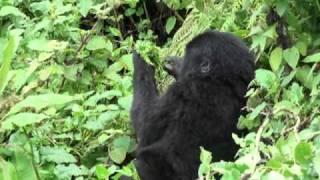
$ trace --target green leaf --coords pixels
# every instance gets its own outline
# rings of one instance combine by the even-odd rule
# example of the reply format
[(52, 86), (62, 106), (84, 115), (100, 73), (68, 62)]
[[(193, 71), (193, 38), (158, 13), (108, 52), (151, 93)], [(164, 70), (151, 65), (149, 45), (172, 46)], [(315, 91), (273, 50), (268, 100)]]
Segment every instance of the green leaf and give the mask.
[(277, 71), (281, 63), (282, 59), (282, 49), (278, 47), (276, 48), (272, 51), (270, 56), (269, 63), (273, 71)]
[(319, 177), (320, 175), (320, 153), (318, 152), (316, 156), (313, 158), (313, 162), (314, 168), (316, 172), (318, 175)]
[(255, 73), (256, 75), (256, 80), (259, 86), (264, 87), (264, 88), (269, 89), (273, 86), (276, 81), (277, 83), (277, 78), (275, 74), (271, 71), (263, 69), (258, 69), (258, 71), (257, 69)]
[(100, 36), (94, 36), (88, 43), (86, 47), (89, 50), (95, 50), (102, 49), (106, 49), (110, 44), (108, 46), (107, 42), (104, 37)]
[(2, 158), (1, 156), (0, 159), (0, 179), (7, 180), (19, 180), (17, 174), (15, 167), (12, 162), (7, 162), (3, 159)]
[(75, 163), (76, 161), (75, 157), (62, 148), (58, 147), (41, 147), (40, 152), (42, 159), (48, 162), (54, 162), (59, 164), (62, 163)]
[(307, 47), (306, 43), (302, 42), (304, 41), (299, 41), (301, 42), (298, 42), (295, 46), (298, 48), (301, 55), (304, 56), (307, 54)]
[(1, 129), (6, 130), (12, 130), (14, 126), (12, 125), (15, 125), (19, 127), (23, 127), (28, 125), (38, 123), (47, 118), (49, 117), (43, 114), (27, 113), (20, 113), (15, 115), (14, 115), (7, 118), (1, 123)]
[(32, 161), (32, 159), (28, 153), (21, 151), (15, 151), (14, 155), (15, 161), (15, 166), (17, 173), (18, 179), (21, 180), (38, 180)]
[(11, 62), (14, 56), (14, 54), (18, 45), (17, 45), (20, 39), (16, 36), (10, 34), (9, 37), (9, 39), (6, 46), (3, 51), (3, 60), (0, 60), (1, 63), (2, 61), (2, 64), (0, 68), (0, 96), (1, 96), (3, 91), (5, 88), (7, 80), (8, 74), (9, 76), (9, 71), (11, 66)]
[(133, 67), (132, 54), (128, 54), (121, 56), (120, 61), (124, 63), (126, 69), (127, 69), (132, 72), (133, 71)]
[(166, 27), (166, 32), (169, 34), (173, 29), (175, 27), (176, 21), (176, 17), (174, 16), (172, 16), (168, 18), (166, 24), (165, 29)]
[(99, 115), (101, 116), (99, 116), (97, 121), (105, 123), (116, 118), (119, 114), (119, 111), (108, 111), (106, 112), (105, 112), (101, 114)]
[(0, 10), (0, 17), (6, 16), (9, 15), (24, 17), (26, 16), (17, 8), (12, 6), (3, 6)]
[(310, 163), (310, 161), (313, 157), (313, 147), (311, 143), (307, 142), (300, 142), (295, 148), (294, 152), (294, 156), (297, 163), (304, 165)]
[(295, 69), (298, 63), (298, 61), (300, 57), (300, 56), (298, 48), (294, 47), (293, 47), (289, 49), (286, 49), (283, 53), (284, 59), (288, 64), (291, 68)]
[(270, 171), (272, 172), (269, 172), (261, 178), (263, 179), (261, 180), (285, 180), (285, 177), (281, 174), (280, 173), (275, 171)]
[(60, 42), (56, 40), (49, 40), (42, 38), (38, 39), (34, 39), (28, 42), (28, 43), (27, 47), (32, 50), (41, 51), (50, 52), (56, 50), (62, 50), (66, 48), (68, 43), (66, 42)]
[(200, 160), (203, 164), (204, 163), (210, 164), (212, 160), (212, 156), (211, 152), (207, 151), (202, 147), (200, 147), (201, 152), (200, 155)]
[(37, 111), (38, 111), (44, 108), (53, 106), (64, 105), (75, 100), (77, 100), (80, 98), (66, 95), (56, 94), (41, 94), (43, 95), (28, 96), (27, 98), (13, 106), (7, 114), (6, 116), (16, 113), (20, 111), (24, 108), (33, 108)]
[(95, 174), (97, 175), (98, 179), (107, 179), (108, 177), (108, 172), (107, 168), (103, 165), (97, 165), (95, 168)]
[(128, 96), (119, 98), (118, 100), (118, 104), (123, 108), (128, 111), (130, 110), (132, 102), (132, 95), (130, 95)]
[(112, 161), (116, 162), (116, 163), (120, 164), (125, 160), (126, 154), (127, 153), (125, 149), (121, 148), (114, 148), (116, 149), (109, 150), (109, 155)]
[(58, 178), (59, 179), (72, 179), (72, 177), (75, 177), (84, 175), (88, 175), (88, 169), (84, 168), (86, 167), (80, 166), (80, 167), (74, 164), (64, 165), (61, 164), (57, 165), (54, 171), (54, 173)]
[(281, 16), (283, 16), (288, 7), (288, 1), (290, 0), (277, 0), (276, 3), (276, 9), (277, 13)]
[(254, 120), (266, 106), (267, 104), (264, 102), (262, 103), (255, 108), (248, 116), (248, 117), (250, 120)]
[(306, 57), (303, 61), (303, 62), (308, 63), (320, 62), (320, 53), (317, 53), (310, 55)]
[(80, 0), (79, 5), (79, 10), (80, 14), (84, 17), (87, 16), (88, 13), (90, 9), (93, 4), (92, 0)]

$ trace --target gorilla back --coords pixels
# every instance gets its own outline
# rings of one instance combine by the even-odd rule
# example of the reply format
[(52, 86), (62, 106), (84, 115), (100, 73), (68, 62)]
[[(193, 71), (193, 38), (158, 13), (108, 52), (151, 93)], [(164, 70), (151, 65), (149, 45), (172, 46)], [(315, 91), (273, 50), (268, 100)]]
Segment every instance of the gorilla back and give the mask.
[(199, 164), (200, 146), (212, 152), (215, 160), (232, 160), (237, 150), (231, 136), (232, 132), (237, 132), (236, 125), (242, 109), (246, 102), (245, 95), (248, 85), (254, 76), (254, 70), (253, 57), (246, 45), (239, 39), (231, 34), (214, 31), (208, 31), (197, 36), (187, 44), (184, 57), (179, 62), (178, 70), (174, 72), (176, 80), (163, 95), (159, 96), (156, 87), (153, 67), (147, 64), (138, 54), (134, 53), (134, 73), (133, 77), (134, 97), (131, 112), (131, 117), (138, 141), (137, 155), (135, 164), (142, 180), (189, 180), (196, 179)]

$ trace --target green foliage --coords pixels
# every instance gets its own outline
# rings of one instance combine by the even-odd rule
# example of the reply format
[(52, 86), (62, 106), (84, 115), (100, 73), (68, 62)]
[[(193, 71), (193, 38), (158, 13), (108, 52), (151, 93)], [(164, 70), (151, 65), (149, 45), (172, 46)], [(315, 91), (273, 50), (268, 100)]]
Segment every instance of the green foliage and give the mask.
[[(138, 179), (133, 163), (122, 164), (135, 149), (136, 143), (129, 120), (129, 111), (132, 99), (132, 49), (138, 51), (148, 62), (156, 67), (161, 88), (167, 86), (169, 78), (164, 75), (161, 65), (163, 58), (168, 55), (182, 55), (187, 42), (208, 28), (231, 32), (243, 38), (256, 55), (256, 76), (247, 92), (248, 102), (245, 108), (249, 113), (240, 117), (238, 125), (251, 131), (244, 137), (233, 136), (234, 140), (241, 147), (234, 162), (211, 162), (215, 155), (201, 148), (199, 175), (200, 179), (213, 179), (219, 175), (224, 179), (320, 179), (320, 118), (318, 110), (320, 106), (319, 92), (320, 30), (319, 1), (281, 0), (227, 0), (215, 1), (201, 0), (163, 1), (173, 10), (163, 22), (164, 32), (170, 35), (165, 45), (161, 48), (156, 45), (156, 35), (151, 29), (154, 21), (145, 10), (147, 1), (129, 0), (118, 1), (88, 0), (39, 0), (11, 0), (0, 2), (0, 179), (12, 180), (21, 179), (119, 179), (123, 174)], [(271, 7), (282, 19), (276, 23), (266, 23)], [(287, 48), (281, 46), (282, 30), (289, 37), (291, 46)], [(282, 23), (285, 27), (278, 27)]]

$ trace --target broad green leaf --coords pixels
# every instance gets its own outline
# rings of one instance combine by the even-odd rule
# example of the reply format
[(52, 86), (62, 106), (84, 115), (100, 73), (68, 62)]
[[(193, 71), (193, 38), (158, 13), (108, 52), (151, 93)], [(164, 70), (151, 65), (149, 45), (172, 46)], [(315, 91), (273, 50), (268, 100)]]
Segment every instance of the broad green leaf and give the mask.
[(106, 112), (105, 112), (101, 114), (99, 115), (101, 116), (99, 116), (97, 121), (105, 123), (109, 121), (114, 119), (115, 118), (119, 115), (119, 111), (108, 111)]
[(28, 42), (28, 43), (27, 47), (32, 50), (41, 51), (50, 52), (56, 50), (62, 50), (66, 48), (68, 44), (67, 42), (60, 42), (56, 40), (47, 40), (43, 38), (39, 39), (34, 39)]
[(130, 95), (128, 96), (119, 98), (118, 100), (118, 104), (123, 108), (128, 111), (130, 110), (132, 102), (132, 95)]
[(1, 128), (4, 130), (11, 130), (14, 128), (14, 124), (15, 125), (19, 127), (23, 127), (32, 124), (38, 123), (47, 118), (49, 117), (47, 116), (42, 114), (28, 113), (19, 113), (15, 115), (13, 115), (5, 119), (1, 124)]
[(54, 162), (59, 164), (62, 163), (72, 163), (76, 162), (76, 160), (74, 156), (62, 148), (58, 147), (41, 147), (40, 151), (41, 157), (44, 160), (48, 162)]
[(1, 156), (0, 158), (0, 179), (7, 180), (19, 180), (17, 174), (15, 167), (13, 164), (13, 163), (5, 161)]
[(301, 55), (304, 56), (307, 54), (307, 46), (305, 42), (301, 41), (299, 42), (295, 45), (297, 48), (298, 48)]
[(28, 153), (21, 151), (16, 150), (14, 154), (15, 162), (15, 166), (17, 173), (18, 179), (21, 180), (38, 180), (33, 164), (31, 156)]
[(103, 165), (99, 165), (95, 166), (95, 174), (97, 175), (98, 179), (107, 179), (108, 177), (108, 172), (107, 168)]
[(276, 9), (277, 13), (281, 16), (283, 16), (285, 12), (288, 8), (288, 1), (290, 0), (277, 0), (276, 3)]
[(173, 29), (175, 27), (176, 21), (176, 17), (174, 16), (172, 16), (168, 18), (166, 24), (165, 29), (166, 27), (166, 32), (169, 34)]
[(286, 179), (283, 175), (276, 171), (270, 171), (272, 172), (268, 172), (266, 175), (262, 176), (262, 179), (260, 180), (284, 180)]
[(272, 51), (270, 56), (269, 63), (273, 71), (277, 71), (281, 63), (282, 59), (282, 49), (278, 47)]
[(295, 148), (294, 152), (294, 156), (297, 163), (304, 165), (310, 163), (310, 162), (313, 157), (313, 147), (311, 143), (307, 142), (300, 142)]
[(106, 49), (108, 45), (107, 42), (104, 37), (100, 36), (94, 36), (88, 43), (86, 46), (87, 49), (90, 50)]
[(3, 6), (0, 10), (0, 17), (10, 15), (16, 16), (25, 17), (25, 16), (18, 8), (11, 6)]
[(298, 67), (296, 73), (296, 79), (300, 81), (304, 86), (305, 87), (310, 88), (308, 89), (312, 89), (313, 82), (314, 78), (311, 71), (312, 71), (311, 67), (307, 66), (301, 66), (303, 67)]
[(75, 100), (78, 100), (79, 98), (80, 97), (68, 96), (70, 95), (52, 94), (44, 94), (40, 95), (28, 96), (28, 97), (11, 108), (7, 115), (7, 116), (18, 112), (22, 110), (24, 108), (33, 108), (37, 111), (38, 111), (44, 108), (53, 106), (64, 105)]
[(121, 148), (116, 148), (108, 151), (109, 153), (109, 157), (110, 155), (111, 160), (119, 164), (121, 164), (125, 159), (127, 151), (125, 149)]
[(121, 56), (120, 61), (124, 63), (126, 69), (127, 69), (132, 72), (133, 70), (133, 69), (132, 54), (128, 54)]
[(258, 84), (262, 87), (267, 88), (265, 89), (269, 89), (275, 84), (273, 83), (277, 82), (277, 78), (275, 74), (271, 71), (263, 69), (257, 69), (255, 75), (256, 73), (256, 80)]
[(74, 164), (65, 165), (63, 164), (58, 164), (54, 170), (54, 173), (58, 179), (64, 180), (65, 179), (72, 179), (72, 177), (76, 177), (84, 175), (88, 175), (89, 172), (88, 169), (83, 166), (80, 166), (80, 167)]
[(78, 3), (79, 7), (79, 11), (80, 13), (83, 17), (87, 16), (88, 13), (90, 9), (93, 4), (92, 0), (80, 0), (79, 5)]
[(310, 55), (306, 57), (303, 61), (303, 62), (308, 63), (320, 62), (320, 53), (317, 53)]
[(2, 64), (0, 68), (0, 97), (2, 94), (3, 90), (4, 90), (7, 83), (7, 79), (9, 74), (9, 71), (11, 66), (11, 62), (14, 56), (16, 49), (17, 49), (20, 38), (20, 37), (10, 34), (9, 37), (9, 39), (6, 46), (3, 51), (3, 57), (2, 55), (3, 60), (0, 60), (1, 63), (2, 61)]
[(125, 150), (127, 151), (125, 152), (130, 152), (132, 151), (135, 144), (133, 139), (132, 139), (128, 136), (123, 136), (116, 138), (113, 142), (113, 147), (116, 148), (121, 148)]
[(121, 33), (117, 28), (109, 27), (109, 30), (113, 36), (117, 36), (117, 37), (121, 36)]
[(291, 68), (295, 69), (298, 63), (298, 61), (300, 57), (299, 50), (295, 47), (291, 47), (293, 48), (287, 49), (283, 52), (284, 61), (285, 60)]
[(47, 14), (49, 12), (51, 4), (49, 0), (43, 0), (43, 1), (31, 3), (30, 5), (31, 9), (35, 12), (35, 11), (39, 11), (44, 14)]

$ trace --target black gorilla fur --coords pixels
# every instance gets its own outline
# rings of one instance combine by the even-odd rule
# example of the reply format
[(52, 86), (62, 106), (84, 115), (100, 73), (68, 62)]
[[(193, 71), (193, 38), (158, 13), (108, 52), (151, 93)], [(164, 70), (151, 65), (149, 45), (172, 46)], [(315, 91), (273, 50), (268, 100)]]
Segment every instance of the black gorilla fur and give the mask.
[(189, 180), (197, 178), (199, 162), (200, 145), (212, 152), (215, 160), (232, 160), (237, 150), (231, 136), (232, 132), (237, 132), (236, 125), (242, 109), (246, 101), (244, 97), (249, 83), (254, 78), (254, 70), (253, 57), (246, 45), (239, 39), (231, 34), (214, 31), (208, 31), (197, 36), (187, 45), (184, 58), (173, 64), (173, 69), (167, 68), (175, 76), (176, 80), (163, 95), (159, 96), (157, 90), (153, 67), (147, 64), (138, 54), (134, 53), (134, 73), (133, 77), (134, 97), (131, 112), (131, 116), (138, 140), (137, 156), (135, 164), (142, 180)]

